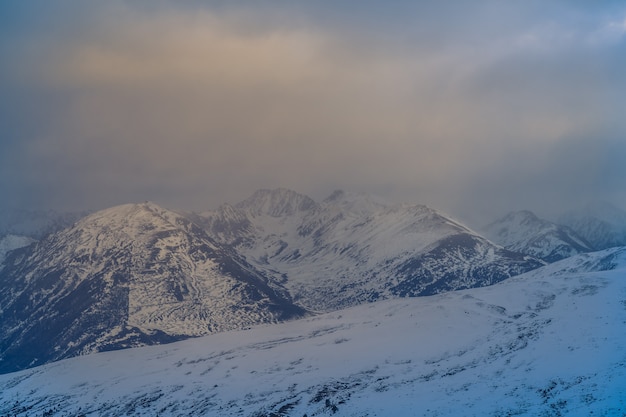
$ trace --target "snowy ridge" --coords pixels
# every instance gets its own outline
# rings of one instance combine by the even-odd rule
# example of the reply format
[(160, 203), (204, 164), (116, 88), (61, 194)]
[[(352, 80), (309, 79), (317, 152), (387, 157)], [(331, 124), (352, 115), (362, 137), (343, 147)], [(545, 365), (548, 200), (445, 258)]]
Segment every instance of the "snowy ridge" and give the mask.
[(324, 200), (323, 204), (328, 206), (333, 205), (345, 212), (355, 213), (361, 216), (372, 214), (379, 212), (391, 206), (391, 204), (382, 198), (367, 193), (349, 192), (341, 190), (335, 190), (329, 197)]
[(412, 415), (429, 416), (578, 415), (613, 416), (626, 413), (623, 383), (626, 378), (626, 346), (622, 324), (626, 319), (626, 248), (575, 256), (492, 286), (418, 298), (382, 301), (298, 321), (212, 335), (164, 346), (157, 346), (79, 357), (0, 377), (0, 415), (50, 415), (171, 416), (185, 415), (254, 416), (366, 416)]
[(244, 210), (253, 216), (261, 216), (265, 215), (275, 217), (291, 216), (297, 213), (309, 210), (314, 208), (318, 205), (310, 198), (294, 191), (282, 188), (271, 190), (263, 189), (257, 191), (250, 197), (237, 205), (237, 208)]
[(581, 253), (590, 252), (594, 250), (591, 244), (577, 234), (570, 228), (538, 218), (534, 213), (526, 210), (513, 212), (485, 227), (484, 232), (486, 237), (510, 250), (534, 256), (549, 262), (553, 262)]

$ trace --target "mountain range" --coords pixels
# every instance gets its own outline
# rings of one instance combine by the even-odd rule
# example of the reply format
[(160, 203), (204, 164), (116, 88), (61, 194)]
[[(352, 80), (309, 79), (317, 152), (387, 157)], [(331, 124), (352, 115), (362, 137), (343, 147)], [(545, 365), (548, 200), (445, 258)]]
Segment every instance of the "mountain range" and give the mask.
[(290, 190), (258, 190), (248, 199), (234, 206), (226, 205), (216, 211), (201, 213), (199, 221), (212, 236), (233, 247), (258, 269), (287, 288), (297, 302), (309, 310), (323, 312), (371, 301), (401, 296), (418, 296), (459, 289), (488, 285), (540, 266), (539, 260), (497, 246), (458, 222), (435, 210), (422, 205), (389, 204), (368, 195), (338, 191), (320, 203)]
[(279, 324), (258, 326), (251, 329), (220, 333), (171, 344), (88, 355), (6, 375), (0, 375), (0, 415), (20, 416), (183, 416), (251, 416), (260, 417), (293, 416), (470, 416), (620, 416), (625, 414), (626, 346), (622, 323), (626, 322), (626, 248), (616, 248), (572, 257), (490, 286), (424, 297), (387, 300)]
[(335, 311), (373, 301), (429, 295), (492, 285), (565, 257), (597, 249), (574, 229), (536, 218), (531, 212), (513, 213), (486, 228), (485, 237), (443, 213), (423, 205), (393, 204), (366, 194), (337, 191), (321, 202), (287, 189), (259, 190), (243, 202), (200, 213), (169, 210), (150, 202), (123, 205), (84, 215), (57, 216), (55, 221), (42, 221), (40, 227), (21, 228), (30, 232), (19, 236), (19, 229), (6, 228), (0, 242), (0, 310), (0, 373), (11, 372), (66, 358), (110, 350), (167, 343), (198, 336), (295, 319)]

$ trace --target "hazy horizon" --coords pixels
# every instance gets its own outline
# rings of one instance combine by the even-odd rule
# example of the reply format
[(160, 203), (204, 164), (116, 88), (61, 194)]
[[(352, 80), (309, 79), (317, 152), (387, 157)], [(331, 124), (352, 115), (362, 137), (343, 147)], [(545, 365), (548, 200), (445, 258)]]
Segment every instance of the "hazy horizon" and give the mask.
[(393, 201), (424, 204), (476, 224), (513, 210), (528, 209), (546, 217), (594, 201), (606, 201), (626, 209), (626, 116), (626, 4), (615, 2), (431, 2), (279, 2), (117, 1), (95, 4), (74, 0), (45, 2), (27, 1), (0, 4), (0, 129), (0, 207), (67, 210), (101, 209), (119, 204), (150, 200), (174, 209), (200, 211), (243, 200), (259, 188), (285, 187), (321, 200), (337, 189), (375, 194)]

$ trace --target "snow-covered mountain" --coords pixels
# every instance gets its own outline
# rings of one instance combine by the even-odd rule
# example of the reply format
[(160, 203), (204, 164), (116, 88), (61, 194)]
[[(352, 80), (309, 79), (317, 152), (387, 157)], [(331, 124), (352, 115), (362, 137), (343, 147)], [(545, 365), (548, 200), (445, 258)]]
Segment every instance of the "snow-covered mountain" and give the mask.
[(287, 292), (278, 285), (270, 283), (234, 251), (216, 242), (200, 228), (182, 216), (151, 203), (118, 206), (89, 215), (68, 228), (48, 236), (34, 245), (8, 253), (4, 268), (0, 272), (0, 372), (12, 371), (79, 354), (149, 344), (168, 342), (186, 337), (245, 327), (253, 324), (278, 321), (303, 315), (305, 311), (292, 303)]
[(210, 235), (235, 248), (255, 267), (289, 290), (297, 303), (310, 310), (328, 311), (369, 301), (400, 296), (415, 296), (488, 285), (541, 266), (538, 260), (501, 248), (459, 223), (437, 211), (422, 205), (392, 205), (369, 195), (338, 191), (320, 203), (289, 189), (258, 190), (248, 199), (234, 206), (226, 205), (215, 211), (202, 213), (199, 219)]
[(571, 211), (560, 217), (559, 222), (568, 226), (581, 236), (591, 243), (596, 250), (626, 245), (626, 212), (606, 202), (598, 202), (586, 205), (582, 210)]
[(530, 255), (544, 260), (548, 262), (553, 262), (581, 253), (590, 252), (594, 250), (591, 244), (577, 234), (570, 228), (539, 218), (529, 210), (523, 210), (510, 213), (485, 227), (483, 231), (484, 235), (492, 241), (503, 246), (509, 250)]
[(296, 321), (207, 336), (164, 346), (155, 346), (79, 357), (0, 377), (0, 415), (23, 416), (41, 415), (162, 416), (382, 416), (621, 416), (625, 414), (626, 344), (623, 328), (626, 317), (626, 247), (575, 256), (491, 286), (418, 298), (382, 301)]

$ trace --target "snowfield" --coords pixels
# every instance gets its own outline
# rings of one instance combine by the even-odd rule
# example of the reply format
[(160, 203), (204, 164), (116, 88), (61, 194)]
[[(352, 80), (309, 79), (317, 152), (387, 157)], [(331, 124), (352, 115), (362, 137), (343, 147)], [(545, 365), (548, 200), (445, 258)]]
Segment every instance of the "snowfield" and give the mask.
[(626, 410), (626, 248), (617, 248), (576, 256), (488, 287), (454, 292), (427, 297), (381, 301), (306, 319), (205, 336), (172, 344), (82, 356), (15, 373), (0, 376), (0, 416), (75, 416), (326, 416), (624, 416)]

